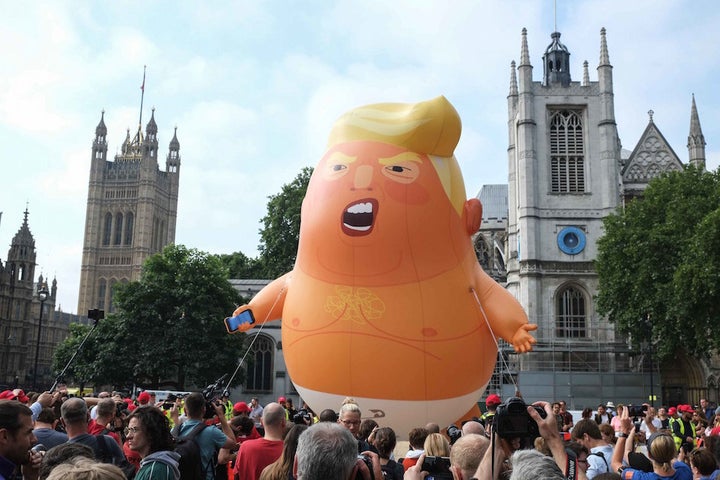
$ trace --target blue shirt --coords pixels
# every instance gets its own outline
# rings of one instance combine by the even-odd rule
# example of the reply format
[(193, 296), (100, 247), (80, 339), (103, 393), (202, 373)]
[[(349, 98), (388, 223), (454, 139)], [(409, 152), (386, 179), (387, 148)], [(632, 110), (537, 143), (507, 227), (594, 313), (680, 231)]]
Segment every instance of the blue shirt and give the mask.
[[(201, 454), (202, 467), (206, 474), (206, 480), (213, 480), (215, 476), (214, 467), (214, 456), (215, 452), (224, 446), (228, 439), (226, 435), (220, 430), (212, 426), (207, 426), (196, 438)], [(183, 438), (192, 431), (202, 421), (189, 419), (180, 425), (178, 437)]]
[(2, 456), (0, 456), (0, 480), (11, 479), (15, 477), (13, 476), (16, 466), (14, 463)]
[(675, 472), (672, 476), (662, 477), (653, 472), (644, 472), (639, 470), (627, 469), (623, 470), (621, 476), (623, 480), (692, 480), (693, 476), (690, 468), (683, 462), (675, 461), (673, 465)]

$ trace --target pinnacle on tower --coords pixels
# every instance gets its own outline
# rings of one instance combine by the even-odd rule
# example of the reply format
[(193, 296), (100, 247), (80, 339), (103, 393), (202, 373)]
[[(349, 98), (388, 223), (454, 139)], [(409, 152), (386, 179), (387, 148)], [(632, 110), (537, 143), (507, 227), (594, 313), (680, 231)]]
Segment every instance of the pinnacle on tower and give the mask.
[(527, 29), (523, 27), (522, 31), (521, 52), (520, 66), (531, 65), (530, 60), (528, 44), (527, 39)]
[(610, 66), (609, 56), (606, 38), (606, 29), (603, 27), (600, 32), (601, 36), (600, 60), (599, 66)]
[(514, 60), (511, 63), (511, 74), (510, 83), (509, 96), (518, 96), (518, 88), (516, 72), (516, 64)]

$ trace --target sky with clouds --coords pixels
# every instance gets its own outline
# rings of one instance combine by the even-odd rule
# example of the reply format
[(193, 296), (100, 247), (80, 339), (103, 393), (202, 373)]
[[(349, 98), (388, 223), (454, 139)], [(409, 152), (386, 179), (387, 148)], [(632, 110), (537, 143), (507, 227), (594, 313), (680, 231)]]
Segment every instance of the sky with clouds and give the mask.
[(58, 280), (58, 307), (67, 312), (76, 312), (92, 140), (103, 109), (108, 130), (109, 156), (117, 153), (129, 127), (133, 132), (138, 126), (143, 65), (147, 65), (143, 119), (143, 129), (154, 106), (162, 160), (176, 126), (182, 160), (176, 242), (211, 253), (241, 252), (255, 257), (267, 198), (320, 158), (332, 123), (344, 111), (369, 102), (416, 102), (443, 94), (455, 105), (463, 122), (463, 134), (455, 153), (463, 170), (468, 195), (475, 195), (483, 184), (507, 182), (507, 99), (511, 60), (519, 60), (522, 27), (526, 28), (535, 81), (542, 75), (541, 57), (556, 26), (571, 54), (572, 79), (582, 80), (582, 61), (589, 60), (591, 81), (596, 81), (601, 28), (605, 26), (614, 79), (616, 118), (623, 147), (631, 151), (648, 122), (647, 110), (681, 159), (686, 162), (691, 96), (694, 92), (707, 145), (708, 169), (720, 165), (720, 95), (717, 88), (720, 71), (717, 33), (720, 17), (717, 1), (643, 0), (558, 0), (556, 14), (551, 0), (323, 0), (113, 1), (109, 2), (61, 0), (28, 2), (1, 0), (0, 43), (4, 45), (0, 76), (0, 259), (5, 262), (10, 242), (22, 223), (26, 204), (37, 251), (37, 273)]

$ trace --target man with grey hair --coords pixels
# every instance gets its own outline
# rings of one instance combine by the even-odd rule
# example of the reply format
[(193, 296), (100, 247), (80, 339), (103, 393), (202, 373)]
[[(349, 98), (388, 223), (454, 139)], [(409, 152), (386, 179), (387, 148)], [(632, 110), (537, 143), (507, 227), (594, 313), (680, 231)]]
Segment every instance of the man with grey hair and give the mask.
[[(355, 465), (364, 461), (358, 462), (357, 449), (357, 442), (350, 430), (336, 423), (320, 422), (313, 425), (300, 435), (294, 463), (293, 472), (296, 479), (309, 480), (352, 480), (356, 471)], [(378, 472), (379, 466), (376, 454), (372, 460), (375, 472), (374, 478), (382, 478), (382, 473)], [(363, 478), (369, 478), (370, 471), (361, 470)]]
[(88, 432), (89, 414), (87, 405), (83, 399), (79, 398), (70, 398), (61, 404), (61, 419), (68, 436), (68, 442), (75, 443), (79, 443), (89, 446), (93, 451), (97, 460), (103, 463), (107, 463), (115, 465), (121, 468), (125, 474), (127, 478), (133, 478), (135, 471), (134, 467), (129, 463), (124, 455), (122, 450), (114, 438), (107, 435), (93, 435)]
[(512, 469), (510, 480), (565, 480), (565, 476), (553, 458), (535, 450), (517, 450), (510, 458)]
[(483, 435), (468, 433), (461, 436), (453, 445), (450, 451), (450, 467), (454, 474), (454, 478), (458, 480), (467, 480), (473, 477), (486, 451), (490, 445), (490, 440)]

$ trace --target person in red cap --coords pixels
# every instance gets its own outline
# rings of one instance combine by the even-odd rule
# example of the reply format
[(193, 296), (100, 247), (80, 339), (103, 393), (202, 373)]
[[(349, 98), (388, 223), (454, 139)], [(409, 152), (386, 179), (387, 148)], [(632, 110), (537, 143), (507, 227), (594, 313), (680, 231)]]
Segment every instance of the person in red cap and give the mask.
[(142, 391), (137, 397), (138, 404), (141, 406), (144, 405), (148, 405), (151, 399), (151, 397), (149, 393), (145, 391)]
[(687, 455), (695, 446), (695, 440), (696, 434), (694, 425), (691, 423), (693, 410), (691, 406), (682, 404), (677, 406), (675, 414), (671, 417), (676, 418), (678, 414), (682, 415), (674, 421), (671, 421), (671, 429), (675, 444), (679, 452), (681, 446), (685, 451)]
[(236, 402), (233, 406), (233, 416), (237, 416), (243, 414), (249, 414), (251, 410), (250, 409), (246, 402), (239, 401), (241, 402)]
[(482, 414), (481, 418), (483, 422), (486, 427), (490, 427), (492, 425), (495, 414), (498, 406), (502, 403), (500, 397), (496, 394), (491, 394), (487, 396), (485, 403), (486, 403), (487, 411)]

